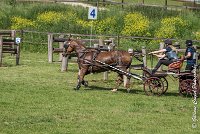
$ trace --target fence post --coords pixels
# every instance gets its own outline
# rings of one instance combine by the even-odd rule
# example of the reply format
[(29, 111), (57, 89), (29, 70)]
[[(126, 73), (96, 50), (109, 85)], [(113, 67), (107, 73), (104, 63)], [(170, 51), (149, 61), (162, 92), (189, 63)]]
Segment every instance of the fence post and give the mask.
[(105, 0), (103, 0), (103, 5), (105, 8)]
[(20, 53), (20, 44), (17, 44), (16, 50), (17, 48), (16, 59), (16, 65), (19, 65)]
[(118, 34), (117, 39), (117, 47), (119, 47), (120, 43), (120, 36)]
[(15, 30), (11, 30), (11, 39), (15, 41), (14, 42), (12, 45), (12, 48), (15, 48), (15, 44), (16, 32)]
[[(68, 69), (68, 63), (69, 55), (65, 55), (65, 53), (64, 51), (63, 54), (61, 67), (61, 72), (67, 71)], [(63, 51), (66, 49), (64, 48), (63, 48)]]
[[(64, 46), (64, 42), (59, 42), (59, 48), (61, 48), (61, 50)], [(62, 61), (63, 56), (62, 53), (59, 53), (59, 61)], [(64, 38), (64, 35), (62, 34), (58, 37), (60, 38)]]
[(52, 47), (53, 43), (53, 34), (49, 33), (48, 36), (48, 62), (51, 63), (53, 62), (53, 45)]
[(16, 36), (16, 31), (15, 30), (11, 30), (11, 37), (14, 41)]
[[(161, 42), (159, 48), (159, 50), (164, 49), (164, 44), (165, 43)], [(158, 68), (158, 71), (161, 71), (163, 67), (164, 66), (162, 66)]]
[(168, 2), (169, 1), (165, 0), (165, 9), (167, 9), (168, 3)]
[(18, 44), (15, 42), (16, 40), (16, 31), (15, 30), (11, 30), (11, 38), (14, 40), (13, 47), (14, 49), (16, 44), (16, 65), (19, 65), (20, 53), (20, 44)]
[(142, 46), (142, 51), (143, 59), (143, 63), (144, 67), (147, 67), (147, 63), (146, 54), (146, 50), (145, 46)]
[(124, 5), (124, 0), (122, 0), (122, 10), (124, 8), (123, 3)]
[(0, 37), (0, 68), (2, 65), (2, 59), (3, 53), (2, 55), (3, 51), (3, 40), (1, 34)]
[(103, 39), (99, 39), (99, 47), (103, 47), (104, 43), (103, 45)]
[(112, 42), (109, 44), (110, 49), (113, 50), (115, 49), (114, 38), (110, 38), (108, 39)]
[(196, 1), (198, 0), (194, 0), (193, 3), (193, 7), (197, 6), (196, 5)]

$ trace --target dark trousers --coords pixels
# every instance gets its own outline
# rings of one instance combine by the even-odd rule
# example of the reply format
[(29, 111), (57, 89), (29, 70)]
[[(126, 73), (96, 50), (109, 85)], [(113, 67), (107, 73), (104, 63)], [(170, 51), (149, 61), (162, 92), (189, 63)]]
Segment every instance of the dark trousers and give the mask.
[(190, 72), (194, 69), (194, 65), (192, 64), (187, 64), (185, 70)]
[(155, 73), (161, 65), (163, 65), (167, 66), (172, 63), (173, 63), (173, 60), (165, 59), (160, 59), (157, 64), (152, 71), (152, 73)]

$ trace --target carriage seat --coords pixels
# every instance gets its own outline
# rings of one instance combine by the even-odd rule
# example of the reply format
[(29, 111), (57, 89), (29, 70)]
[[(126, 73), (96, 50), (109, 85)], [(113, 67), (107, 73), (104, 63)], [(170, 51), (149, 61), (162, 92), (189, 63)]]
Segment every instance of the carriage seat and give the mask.
[(177, 73), (180, 72), (181, 67), (183, 66), (184, 56), (180, 56), (182, 57), (176, 61), (172, 63), (168, 66), (168, 71), (175, 72)]

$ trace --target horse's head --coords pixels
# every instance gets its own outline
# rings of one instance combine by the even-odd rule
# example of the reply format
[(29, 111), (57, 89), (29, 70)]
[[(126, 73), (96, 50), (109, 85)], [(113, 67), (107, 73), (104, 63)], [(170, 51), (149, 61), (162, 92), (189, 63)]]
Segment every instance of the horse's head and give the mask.
[(67, 54), (69, 54), (74, 51), (77, 52), (80, 50), (85, 49), (85, 45), (84, 47), (79, 41), (72, 40), (70, 39), (64, 43), (64, 47), (65, 49)]
[(66, 53), (70, 53), (74, 51), (75, 51), (75, 49), (74, 45), (71, 40), (69, 40), (64, 43), (64, 47), (66, 51)]

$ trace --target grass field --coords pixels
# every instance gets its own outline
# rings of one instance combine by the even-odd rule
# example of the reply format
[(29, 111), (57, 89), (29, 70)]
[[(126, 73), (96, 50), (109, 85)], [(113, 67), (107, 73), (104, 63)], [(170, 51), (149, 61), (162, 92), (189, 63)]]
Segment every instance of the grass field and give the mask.
[[(132, 134), (136, 133), (141, 134), (181, 134), (186, 133), (195, 134), (199, 133), (200, 124), (198, 122), (196, 130), (192, 128), (192, 114), (194, 110), (194, 105), (190, 96), (186, 98), (178, 96), (177, 91), (177, 81), (169, 79), (170, 85), (169, 89), (165, 95), (159, 97), (153, 96), (146, 96), (143, 90), (142, 83), (136, 80), (131, 80), (132, 84), (132, 89), (129, 94), (122, 86), (117, 93), (113, 93), (109, 90), (114, 87), (116, 74), (111, 72), (108, 81), (103, 81), (103, 74), (92, 74), (87, 76), (86, 78), (89, 82), (89, 87), (83, 87), (78, 91), (73, 90), (76, 84), (77, 78), (77, 65), (73, 63), (70, 63), (68, 72), (60, 72), (60, 64), (56, 62), (51, 64), (47, 63), (47, 54), (33, 53), (22, 53), (21, 61), (19, 66), (15, 66), (15, 62), (14, 57), (7, 55), (3, 58), (4, 67), (0, 67), (0, 134), (84, 134)], [(198, 120), (200, 115), (197, 110), (197, 118)], [(198, 102), (198, 107), (200, 106)]]

